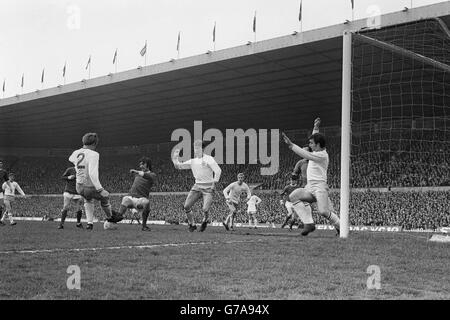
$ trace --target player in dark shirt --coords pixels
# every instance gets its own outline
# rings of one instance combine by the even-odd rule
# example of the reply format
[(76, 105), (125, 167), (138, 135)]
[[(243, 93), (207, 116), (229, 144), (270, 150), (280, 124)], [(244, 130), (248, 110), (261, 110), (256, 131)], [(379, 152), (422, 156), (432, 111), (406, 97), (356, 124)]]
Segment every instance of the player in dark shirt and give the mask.
[(0, 158), (0, 216), (1, 218), (4, 210), (4, 202), (3, 200), (4, 196), (3, 191), (1, 187), (2, 184), (3, 186), (3, 183), (9, 180), (7, 171), (3, 168), (3, 162)]
[(76, 226), (79, 228), (84, 228), (81, 222), (83, 203), (83, 198), (77, 193), (76, 188), (76, 171), (74, 166), (67, 168), (61, 178), (66, 181), (65, 187), (63, 195), (64, 199), (63, 209), (61, 211), (61, 220), (58, 229), (64, 229), (64, 224), (71, 202), (73, 202), (77, 208), (77, 222)]
[(156, 178), (156, 174), (151, 171), (152, 167), (150, 158), (146, 157), (142, 157), (139, 161), (139, 170), (131, 169), (130, 173), (135, 175), (134, 181), (127, 196), (123, 197), (119, 212), (119, 216), (123, 217), (127, 209), (135, 209), (142, 212), (142, 231), (150, 231), (150, 228), (146, 224), (150, 212), (149, 201), (149, 194)]
[(289, 200), (289, 196), (292, 192), (294, 190), (298, 188), (298, 175), (292, 173), (291, 178), (291, 179), (289, 184), (285, 186), (281, 194), (280, 204), (285, 206), (288, 212), (286, 216), (285, 220), (281, 227), (282, 228), (284, 228), (288, 223), (290, 219), (291, 221), (290, 226), (290, 230), (292, 227), (295, 223), (296, 219), (295, 218), (296, 214), (294, 210), (293, 209), (293, 205)]

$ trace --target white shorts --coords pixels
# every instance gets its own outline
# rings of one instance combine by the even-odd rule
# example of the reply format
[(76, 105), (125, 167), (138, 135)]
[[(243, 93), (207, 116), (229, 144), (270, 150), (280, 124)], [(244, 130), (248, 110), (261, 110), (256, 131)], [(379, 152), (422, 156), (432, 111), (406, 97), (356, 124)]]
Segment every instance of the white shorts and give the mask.
[(143, 209), (145, 206), (149, 201), (148, 199), (144, 197), (138, 198), (130, 196), (124, 196), (122, 200), (122, 204), (129, 208)]
[(250, 214), (256, 214), (257, 212), (257, 210), (248, 210), (247, 213)]
[(3, 192), (0, 192), (0, 199), (3, 199), (4, 195), (3, 196)]
[(285, 206), (287, 210), (289, 215), (293, 214), (294, 213), (293, 204), (292, 202), (288, 201), (286, 201), (285, 204)]
[(77, 200), (82, 199), (82, 196), (77, 194), (77, 195), (66, 192), (63, 193), (64, 198), (70, 201), (71, 200)]
[(312, 194), (315, 198), (317, 195), (317, 193), (326, 193), (328, 194), (329, 189), (327, 183), (320, 181), (309, 181), (307, 185), (305, 186), (305, 190), (306, 190)]

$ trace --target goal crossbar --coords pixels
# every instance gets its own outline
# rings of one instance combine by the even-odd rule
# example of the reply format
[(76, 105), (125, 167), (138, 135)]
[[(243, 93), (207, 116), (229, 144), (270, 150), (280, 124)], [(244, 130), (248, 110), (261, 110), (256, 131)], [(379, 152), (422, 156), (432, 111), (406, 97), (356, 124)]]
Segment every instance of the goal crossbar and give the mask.
[(357, 34), (353, 34), (354, 38), (360, 41), (365, 42), (374, 46), (382, 49), (389, 50), (396, 53), (426, 64), (430, 65), (434, 67), (442, 69), (443, 71), (450, 72), (450, 66), (446, 64), (414, 52), (407, 49), (402, 48), (396, 45), (379, 40), (373, 38), (365, 35)]

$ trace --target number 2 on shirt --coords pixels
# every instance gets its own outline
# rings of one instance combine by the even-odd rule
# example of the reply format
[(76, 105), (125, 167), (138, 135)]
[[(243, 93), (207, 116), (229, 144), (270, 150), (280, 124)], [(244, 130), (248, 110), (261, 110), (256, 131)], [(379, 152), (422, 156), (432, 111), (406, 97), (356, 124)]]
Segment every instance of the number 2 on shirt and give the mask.
[(80, 165), (83, 160), (84, 160), (85, 156), (85, 154), (83, 153), (79, 153), (77, 156), (78, 161), (77, 164), (77, 168), (79, 169), (83, 169), (85, 168), (84, 164), (83, 166), (81, 165)]

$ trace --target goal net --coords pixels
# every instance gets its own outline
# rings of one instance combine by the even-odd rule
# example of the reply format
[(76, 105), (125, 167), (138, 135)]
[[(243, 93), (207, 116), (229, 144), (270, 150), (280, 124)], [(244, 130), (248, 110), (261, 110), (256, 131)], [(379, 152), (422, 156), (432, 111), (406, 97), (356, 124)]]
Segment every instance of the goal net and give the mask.
[[(344, 38), (343, 111), (342, 170), (341, 179), (343, 184), (342, 193), (348, 191), (353, 203), (356, 198), (365, 199), (367, 205), (357, 212), (350, 212), (350, 223), (363, 219), (364, 224), (378, 223), (384, 219), (398, 224), (404, 223), (410, 213), (388, 202), (390, 195), (385, 196), (386, 201), (379, 201), (384, 198), (377, 195), (375, 203), (366, 200), (371, 198), (361, 193), (361, 189), (376, 188), (384, 188), (384, 191), (402, 187), (411, 192), (414, 187), (433, 187), (450, 185), (450, 67), (450, 33), (446, 25), (439, 19), (430, 19), (385, 28), (344, 35), (347, 40), (347, 49)], [(344, 121), (346, 104), (349, 108), (348, 136), (350, 140), (345, 141), (345, 131), (346, 125)], [(342, 213), (346, 224), (345, 199), (346, 195), (340, 195), (344, 205)], [(408, 194), (402, 201), (414, 201), (414, 194)], [(350, 147), (349, 158), (345, 156), (345, 146), (348, 142)], [(349, 184), (345, 187), (345, 175), (349, 176)], [(351, 61), (350, 66), (345, 64), (346, 55)], [(347, 75), (351, 73), (350, 84), (346, 78), (346, 68)], [(345, 165), (349, 159), (351, 164), (346, 170)]]

